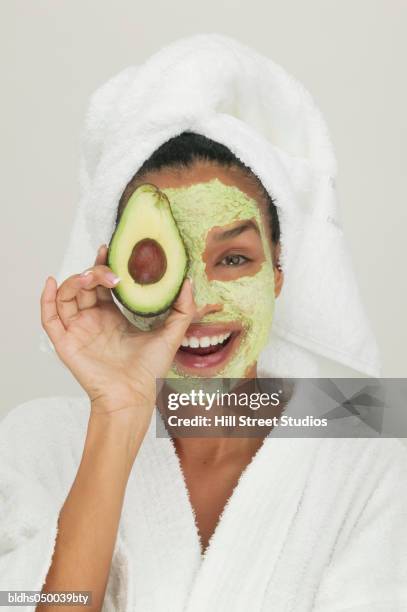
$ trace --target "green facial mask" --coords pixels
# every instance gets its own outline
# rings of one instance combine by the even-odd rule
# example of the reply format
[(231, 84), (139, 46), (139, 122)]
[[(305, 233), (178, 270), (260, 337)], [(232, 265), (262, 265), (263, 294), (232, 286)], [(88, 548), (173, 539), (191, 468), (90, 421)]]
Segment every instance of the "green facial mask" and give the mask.
[[(234, 186), (228, 186), (216, 178), (210, 181), (196, 184), (186, 187), (161, 189), (167, 196), (171, 204), (171, 209), (189, 254), (189, 268), (188, 275), (193, 281), (195, 301), (199, 309), (208, 304), (221, 304), (224, 310), (205, 315), (199, 323), (239, 322), (242, 327), (240, 344), (223, 369), (217, 373), (216, 377), (231, 378), (243, 378), (249, 367), (253, 365), (267, 342), (273, 316), (275, 300), (274, 287), (274, 273), (271, 252), (258, 204), (246, 194)], [(237, 221), (253, 219), (258, 223), (265, 259), (257, 273), (250, 276), (241, 276), (237, 279), (228, 281), (208, 280), (203, 259), (208, 232), (214, 227), (222, 227)], [(177, 368), (174, 363), (167, 377), (186, 378), (186, 374)]]

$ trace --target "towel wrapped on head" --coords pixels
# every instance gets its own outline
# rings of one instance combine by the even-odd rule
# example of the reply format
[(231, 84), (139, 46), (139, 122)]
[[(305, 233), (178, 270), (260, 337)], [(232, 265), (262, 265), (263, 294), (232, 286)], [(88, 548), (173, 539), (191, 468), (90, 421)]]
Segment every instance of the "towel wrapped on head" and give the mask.
[[(281, 228), (282, 262), (285, 278), (283, 290), (278, 300), (269, 343), (260, 357), (259, 370), (261, 376), (329, 376), (357, 374), (378, 376), (380, 368), (377, 348), (361, 302), (340, 223), (335, 188), (336, 162), (325, 121), (310, 94), (302, 85), (271, 60), (227, 36), (215, 34), (199, 34), (178, 41), (160, 50), (140, 66), (128, 67), (101, 86), (91, 97), (83, 135), (80, 180), (81, 195), (70, 239), (57, 280), (61, 282), (67, 277), (91, 265), (98, 247), (110, 240), (114, 227), (119, 200), (127, 184), (149, 156), (167, 140), (185, 131), (193, 131), (224, 145), (256, 174), (277, 205)], [(49, 341), (44, 337), (43, 347), (50, 347)]]

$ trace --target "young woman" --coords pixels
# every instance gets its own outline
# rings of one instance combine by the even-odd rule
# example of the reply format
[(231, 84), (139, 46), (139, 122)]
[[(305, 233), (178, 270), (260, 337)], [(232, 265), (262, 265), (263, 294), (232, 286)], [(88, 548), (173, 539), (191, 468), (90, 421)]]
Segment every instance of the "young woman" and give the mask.
[(126, 185), (116, 211), (119, 219), (133, 191), (142, 183), (153, 184), (166, 194), (189, 255), (188, 276), (167, 320), (154, 331), (140, 332), (121, 314), (109, 291), (120, 282), (107, 265), (107, 246), (101, 244), (93, 266), (65, 278), (59, 285), (52, 276), (47, 279), (41, 298), (41, 322), (60, 359), (81, 385), (86, 395), (80, 398), (43, 398), (13, 411), (2, 423), (0, 498), (5, 499), (3, 528), (0, 532), (0, 589), (92, 592), (91, 609), (138, 611), (313, 610), (400, 611), (405, 608), (405, 495), (394, 495), (406, 473), (406, 452), (397, 441), (356, 439), (198, 438), (158, 439), (153, 428), (157, 378), (211, 377), (256, 378), (258, 360), (272, 330), (276, 299), (282, 290), (284, 277), (280, 261), (280, 225), (275, 203), (256, 174), (223, 144), (188, 130), (163, 142)]
[[(113, 302), (110, 290), (118, 281), (106, 264), (107, 246), (101, 246), (93, 267), (69, 278), (57, 288), (54, 278), (48, 278), (42, 297), (42, 322), (60, 357), (86, 391), (91, 403), (89, 426), (81, 466), (61, 514), (54, 558), (45, 586), (47, 590), (56, 590), (66, 584), (86, 586), (100, 605), (107, 580), (127, 480), (151, 420), (156, 400), (156, 380), (176, 372), (178, 376), (212, 377), (217, 375), (255, 378), (258, 353), (267, 341), (274, 300), (282, 289), (283, 273), (278, 262), (279, 226), (276, 208), (257, 178), (224, 147), (199, 135), (186, 133), (164, 144), (143, 167), (125, 189), (118, 211), (118, 219), (137, 185), (149, 182), (168, 194), (183, 239), (190, 254), (190, 279), (186, 280), (171, 315), (160, 328), (151, 332), (139, 332), (126, 320)], [(194, 511), (203, 553), (207, 547), (220, 515), (240, 476), (263, 441), (258, 438), (177, 438), (176, 447)], [(78, 563), (78, 549), (91, 561), (84, 572), (83, 563)], [(99, 473), (104, 476), (91, 489), (86, 485)], [(194, 341), (206, 340), (211, 345), (194, 347)], [(202, 250), (194, 251), (191, 244), (202, 241)], [(194, 300), (192, 286), (200, 298)], [(205, 223), (201, 217), (203, 209), (206, 213)], [(214, 289), (212, 281), (221, 281)]]

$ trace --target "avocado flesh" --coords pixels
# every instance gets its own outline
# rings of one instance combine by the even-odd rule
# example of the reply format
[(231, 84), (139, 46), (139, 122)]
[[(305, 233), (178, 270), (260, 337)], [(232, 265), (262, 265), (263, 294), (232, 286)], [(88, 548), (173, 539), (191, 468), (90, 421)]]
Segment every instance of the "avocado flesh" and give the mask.
[[(155, 185), (143, 184), (136, 189), (127, 203), (111, 239), (108, 254), (108, 266), (121, 279), (119, 283), (112, 291), (117, 300), (132, 313), (145, 317), (152, 317), (167, 311), (178, 295), (186, 274), (188, 260), (184, 244), (173, 216), (168, 198)], [(162, 252), (165, 265), (159, 280), (144, 283), (136, 282), (131, 273), (137, 266), (137, 261), (132, 261), (136, 246), (147, 241), (154, 243), (157, 247), (152, 253)], [(141, 263), (144, 273), (155, 269), (156, 260), (152, 259), (148, 268), (145, 259)], [(139, 275), (132, 273), (137, 278), (143, 278), (143, 274)]]

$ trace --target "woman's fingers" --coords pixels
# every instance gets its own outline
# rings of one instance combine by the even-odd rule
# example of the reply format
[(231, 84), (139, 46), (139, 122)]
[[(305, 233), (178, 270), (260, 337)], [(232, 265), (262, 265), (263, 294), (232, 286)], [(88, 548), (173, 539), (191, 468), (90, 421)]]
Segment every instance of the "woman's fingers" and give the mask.
[[(98, 286), (94, 287), (85, 287), (80, 290), (76, 298), (79, 311), (96, 306), (99, 300), (104, 301), (112, 301), (110, 291), (103, 287)], [(95, 266), (105, 264), (107, 256), (107, 249), (106, 245), (102, 245), (98, 250), (94, 265)]]
[(191, 280), (188, 277), (184, 282), (180, 293), (176, 301), (173, 305), (171, 313), (165, 321), (163, 327), (163, 332), (168, 340), (175, 348), (177, 350), (187, 329), (189, 326), (196, 312), (196, 305), (194, 300)]
[[(110, 291), (111, 290), (101, 286), (98, 286), (96, 289), (98, 300), (108, 302), (113, 302), (113, 299)], [(107, 265), (107, 260), (108, 248), (105, 244), (100, 247), (95, 261), (95, 265)]]
[(58, 314), (65, 328), (77, 317), (80, 312), (77, 299), (80, 292), (85, 289), (89, 291), (94, 290), (99, 284), (106, 288), (111, 288), (117, 285), (118, 279), (107, 266), (101, 265), (97, 265), (81, 274), (77, 274), (70, 277), (63, 282), (58, 290), (56, 300)]
[(56, 302), (57, 286), (56, 280), (52, 276), (47, 278), (44, 288), (42, 292), (40, 301), (41, 307), (41, 318), (42, 326), (53, 343), (56, 346), (63, 336), (65, 332), (65, 329), (59, 316), (57, 310)]

